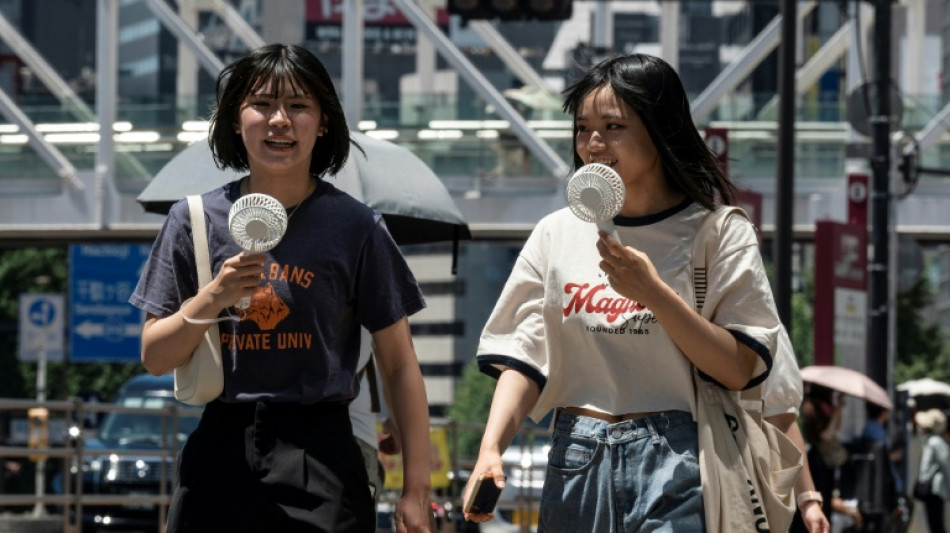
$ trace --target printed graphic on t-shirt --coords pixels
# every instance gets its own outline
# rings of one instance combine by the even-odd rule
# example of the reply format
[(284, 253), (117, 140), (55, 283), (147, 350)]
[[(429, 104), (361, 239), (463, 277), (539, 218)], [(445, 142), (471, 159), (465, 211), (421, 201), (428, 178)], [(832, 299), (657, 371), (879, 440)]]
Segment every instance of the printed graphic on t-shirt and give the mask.
[(587, 330), (592, 333), (649, 335), (651, 325), (657, 321), (654, 315), (644, 305), (615, 293), (604, 283), (593, 284), (568, 282), (564, 288), (566, 304), (562, 309), (565, 318), (574, 315), (586, 315), (590, 318), (585, 321)]
[(229, 349), (250, 350), (293, 349), (310, 348), (312, 344), (312, 334), (308, 332), (275, 331), (292, 313), (290, 306), (281, 297), (275, 285), (296, 285), (305, 289), (311, 286), (314, 276), (313, 272), (304, 268), (271, 262), (266, 266), (261, 278), (261, 286), (257, 288), (251, 298), (249, 307), (243, 312), (241, 322), (250, 321), (257, 325), (260, 332), (234, 334), (222, 332), (221, 337), (222, 345)]
[(276, 294), (272, 283), (267, 283), (256, 290), (251, 299), (250, 307), (247, 309), (243, 319), (255, 322), (262, 331), (268, 331), (273, 329), (285, 318), (290, 314), (290, 310), (286, 303)]

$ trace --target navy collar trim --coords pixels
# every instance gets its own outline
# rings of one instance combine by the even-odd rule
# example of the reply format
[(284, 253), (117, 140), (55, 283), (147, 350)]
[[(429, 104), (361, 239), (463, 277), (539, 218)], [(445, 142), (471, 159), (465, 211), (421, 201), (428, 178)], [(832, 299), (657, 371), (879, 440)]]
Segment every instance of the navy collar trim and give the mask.
[(643, 226), (653, 224), (661, 221), (683, 211), (693, 203), (693, 200), (687, 197), (681, 203), (657, 213), (639, 217), (625, 217), (618, 214), (613, 220), (617, 226)]

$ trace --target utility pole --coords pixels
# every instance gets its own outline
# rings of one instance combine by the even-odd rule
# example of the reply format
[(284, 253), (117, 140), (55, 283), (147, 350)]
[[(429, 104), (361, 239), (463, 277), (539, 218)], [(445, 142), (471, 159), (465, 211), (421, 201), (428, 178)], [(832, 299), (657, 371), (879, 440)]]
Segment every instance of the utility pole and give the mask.
[(791, 261), (793, 232), (795, 119), (796, 27), (797, 21), (796, 0), (781, 0), (781, 39), (779, 59), (779, 105), (776, 202), (775, 233), (773, 248), (775, 298), (778, 315), (787, 329), (791, 330)]
[(871, 158), (872, 180), (870, 204), (871, 230), (870, 234), (871, 256), (868, 266), (869, 306), (867, 365), (867, 375), (887, 390), (888, 386), (889, 349), (889, 305), (890, 223), (891, 196), (890, 185), (890, 141), (891, 49), (891, 0), (871, 0), (875, 8), (874, 85), (876, 103), (873, 114), (869, 117), (872, 136), (872, 154)]

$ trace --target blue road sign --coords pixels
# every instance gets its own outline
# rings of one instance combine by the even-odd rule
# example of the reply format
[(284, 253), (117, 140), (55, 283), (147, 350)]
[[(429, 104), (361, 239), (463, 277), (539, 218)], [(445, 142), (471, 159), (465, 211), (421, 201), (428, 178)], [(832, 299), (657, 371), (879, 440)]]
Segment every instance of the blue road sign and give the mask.
[(60, 294), (22, 293), (19, 299), (20, 310), (19, 325), (19, 353), (21, 361), (37, 361), (44, 357), (48, 361), (63, 361), (64, 329), (64, 296)]
[(138, 361), (140, 356), (140, 337), (143, 318), (142, 312), (127, 302), (137, 283), (141, 272), (149, 256), (151, 244), (80, 244), (69, 246), (70, 288), (69, 299), (71, 359), (77, 362), (105, 361), (126, 362)]
[(33, 327), (40, 328), (46, 328), (51, 326), (57, 318), (57, 311), (55, 305), (49, 300), (34, 300), (27, 308), (27, 317), (28, 321)]

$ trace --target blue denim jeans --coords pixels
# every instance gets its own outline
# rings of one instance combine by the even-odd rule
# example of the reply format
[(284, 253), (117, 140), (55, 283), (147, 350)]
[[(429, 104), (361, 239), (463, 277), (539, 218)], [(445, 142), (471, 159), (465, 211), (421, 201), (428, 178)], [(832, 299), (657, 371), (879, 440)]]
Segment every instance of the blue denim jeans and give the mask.
[(540, 505), (539, 532), (578, 532), (617, 533), (640, 532), (700, 533), (704, 530), (703, 504), (698, 457), (697, 427), (689, 412), (667, 411), (636, 419), (615, 423), (558, 411)]

